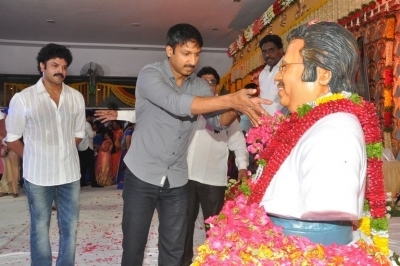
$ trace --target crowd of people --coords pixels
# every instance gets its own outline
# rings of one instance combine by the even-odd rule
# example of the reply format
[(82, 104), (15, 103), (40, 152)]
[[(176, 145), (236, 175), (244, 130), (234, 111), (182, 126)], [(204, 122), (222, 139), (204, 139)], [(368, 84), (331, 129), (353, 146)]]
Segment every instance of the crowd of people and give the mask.
[[(230, 151), (235, 154), (234, 161), (238, 180), (250, 178), (248, 170), (255, 172), (254, 159), (248, 153), (245, 138), (251, 124), (256, 127), (262, 124), (262, 116), (273, 116), (276, 111), (295, 114), (297, 106), (342, 89), (353, 90), (352, 83), (340, 85), (342, 79), (349, 80), (353, 72), (344, 73), (319, 62), (319, 58), (305, 58), (301, 49), (310, 44), (300, 35), (291, 35), (289, 52), (285, 55), (281, 38), (276, 35), (266, 35), (259, 43), (266, 66), (260, 75), (259, 80), (232, 94), (218, 96), (219, 75), (211, 66), (194, 73), (203, 45), (202, 35), (194, 26), (187, 24), (176, 24), (167, 31), (166, 50), (167, 60), (144, 66), (139, 74), (136, 86), (136, 105), (134, 111), (102, 110), (85, 110), (82, 94), (63, 83), (72, 59), (70, 51), (62, 45), (49, 44), (42, 48), (37, 57), (38, 69), (42, 76), (37, 83), (12, 97), (4, 130), (0, 128), (0, 138), (4, 138), (8, 158), (13, 151), (17, 159), (22, 157), (24, 185), (28, 198), (31, 221), (31, 265), (51, 265), (52, 258), (48, 233), (51, 206), (54, 201), (58, 213), (60, 241), (57, 265), (74, 265), (77, 226), (79, 213), (79, 191), (82, 186), (102, 187), (116, 184), (123, 189), (123, 249), (121, 265), (142, 265), (151, 221), (156, 209), (159, 219), (158, 265), (191, 265), (193, 257), (193, 233), (194, 223), (201, 207), (205, 219), (218, 214), (223, 206), (229, 168)], [(355, 208), (345, 220), (360, 216), (360, 206), (364, 193), (365, 166), (361, 169), (352, 169), (358, 187)], [(279, 217), (284, 199), (276, 195), (270, 187), (260, 204)], [(341, 31), (335, 23), (324, 23), (318, 26), (329, 30), (332, 26), (339, 40), (353, 44), (345, 30)], [(324, 209), (312, 209), (311, 213), (305, 212), (305, 217), (323, 219)], [(11, 192), (18, 196), (14, 189), (15, 177), (4, 170), (3, 178), (9, 180)], [(344, 68), (355, 67), (356, 58), (343, 62)], [(350, 46), (347, 52), (357, 54), (356, 47)], [(359, 143), (360, 155), (364, 139), (355, 138)], [(312, 44), (325, 50), (323, 42)], [(296, 175), (292, 174), (290, 184), (295, 184)], [(364, 155), (358, 164), (366, 166)], [(299, 203), (287, 202), (288, 208)], [(333, 168), (330, 177), (339, 173)], [(333, 213), (329, 219), (340, 218)], [(344, 120), (336, 119), (335, 123), (341, 124)], [(304, 71), (308, 73), (306, 77), (300, 76)], [(274, 180), (276, 190), (280, 183)], [(339, 208), (338, 213), (348, 213)], [(294, 90), (298, 85), (302, 92)], [(354, 201), (352, 195), (347, 200)]]
[(78, 146), (78, 151), (81, 170), (81, 187), (90, 185), (92, 187), (103, 187), (118, 184), (119, 189), (123, 188), (124, 173), (126, 168), (123, 159), (126, 153), (129, 148), (134, 128), (134, 123), (126, 123), (116, 120), (109, 123), (103, 124), (98, 121), (94, 121), (94, 111), (88, 109), (86, 112), (86, 119), (85, 136)]

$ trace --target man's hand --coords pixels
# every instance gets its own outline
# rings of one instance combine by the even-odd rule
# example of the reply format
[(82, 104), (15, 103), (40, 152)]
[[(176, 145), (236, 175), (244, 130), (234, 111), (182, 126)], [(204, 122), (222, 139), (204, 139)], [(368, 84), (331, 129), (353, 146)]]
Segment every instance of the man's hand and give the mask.
[(97, 120), (102, 121), (100, 122), (104, 123), (108, 121), (117, 120), (118, 114), (116, 110), (96, 110), (94, 116), (95, 116)]
[(232, 98), (233, 108), (246, 115), (250, 120), (254, 126), (259, 126), (261, 122), (260, 120), (260, 116), (265, 115), (270, 115), (262, 108), (261, 104), (265, 104), (269, 105), (272, 104), (272, 101), (264, 99), (257, 97), (250, 97), (258, 91), (255, 89), (242, 89), (235, 93), (230, 95)]
[(239, 169), (238, 172), (238, 181), (240, 181), (244, 179), (247, 179), (248, 178), (247, 169)]

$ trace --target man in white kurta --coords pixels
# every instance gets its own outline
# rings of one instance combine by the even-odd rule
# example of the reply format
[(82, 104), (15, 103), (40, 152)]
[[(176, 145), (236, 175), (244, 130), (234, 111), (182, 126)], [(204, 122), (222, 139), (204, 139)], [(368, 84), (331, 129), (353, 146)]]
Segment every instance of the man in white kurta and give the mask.
[(274, 115), (275, 112), (282, 109), (283, 106), (280, 103), (280, 99), (278, 94), (278, 90), (277, 83), (274, 79), (278, 72), (282, 57), (284, 53), (282, 41), (280, 37), (276, 35), (266, 35), (260, 42), (259, 46), (261, 50), (263, 58), (266, 63), (265, 68), (261, 72), (259, 76), (260, 96), (262, 98), (268, 99), (274, 102), (270, 105), (262, 105), (269, 115)]
[[(205, 220), (210, 217), (219, 214), (223, 206), (226, 186), (227, 182), (228, 161), (229, 151), (234, 151), (236, 165), (239, 171), (238, 178), (247, 178), (247, 169), (249, 162), (249, 156), (244, 136), (238, 120), (234, 120), (228, 129), (220, 131), (215, 131), (213, 127), (207, 124), (206, 118), (199, 114), (196, 126), (193, 131), (190, 139), (187, 158), (188, 166), (189, 179), (187, 231), (184, 252), (182, 260), (182, 266), (188, 266), (192, 264), (193, 250), (193, 238), (195, 222), (198, 215), (200, 205)], [(206, 80), (214, 94), (216, 94), (220, 78), (216, 70), (210, 67), (204, 67), (198, 72), (197, 76)]]

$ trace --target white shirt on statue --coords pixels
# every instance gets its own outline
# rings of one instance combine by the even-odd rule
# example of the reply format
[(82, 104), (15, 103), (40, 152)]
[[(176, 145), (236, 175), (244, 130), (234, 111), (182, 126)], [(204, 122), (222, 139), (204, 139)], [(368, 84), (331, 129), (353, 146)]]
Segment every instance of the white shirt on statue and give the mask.
[(363, 131), (358, 119), (354, 115), (345, 113), (336, 113), (327, 116), (316, 122), (300, 139), (273, 178), (260, 203), (268, 213), (279, 217), (306, 220), (354, 220), (362, 218), (366, 177), (367, 156)]

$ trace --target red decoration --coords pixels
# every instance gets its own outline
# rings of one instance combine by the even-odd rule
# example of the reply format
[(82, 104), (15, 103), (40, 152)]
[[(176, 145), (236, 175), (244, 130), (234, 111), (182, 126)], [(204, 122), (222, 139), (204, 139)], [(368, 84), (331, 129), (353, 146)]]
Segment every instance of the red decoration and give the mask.
[(390, 112), (384, 112), (384, 126), (387, 128), (391, 127), (392, 123), (392, 113)]
[(376, 3), (372, 2), (369, 4), (369, 6), (370, 10), (374, 10), (376, 7)]
[(260, 33), (260, 20), (258, 17), (258, 20), (257, 18), (253, 24), (252, 31), (253, 29), (253, 36), (254, 36)]
[(391, 68), (386, 68), (384, 74), (384, 85), (387, 86), (388, 86), (392, 85), (393, 79), (393, 69)]

